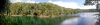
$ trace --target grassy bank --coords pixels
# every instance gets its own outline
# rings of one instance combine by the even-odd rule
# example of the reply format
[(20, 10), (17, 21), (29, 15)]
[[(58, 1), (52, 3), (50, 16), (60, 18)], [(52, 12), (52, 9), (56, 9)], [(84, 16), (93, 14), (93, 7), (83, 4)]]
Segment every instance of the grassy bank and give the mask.
[(70, 18), (74, 18), (71, 16), (65, 16), (52, 18), (51, 17), (45, 18), (38, 18), (37, 16), (37, 18), (34, 16), (2, 16), (3, 25), (55, 25), (60, 23), (64, 20)]

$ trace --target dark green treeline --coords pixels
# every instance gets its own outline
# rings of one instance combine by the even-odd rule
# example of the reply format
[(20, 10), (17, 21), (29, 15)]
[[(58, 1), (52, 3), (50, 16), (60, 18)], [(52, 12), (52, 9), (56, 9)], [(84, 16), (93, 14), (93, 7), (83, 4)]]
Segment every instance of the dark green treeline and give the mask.
[(34, 15), (35, 12), (39, 17), (45, 16), (46, 17), (52, 16), (53, 17), (61, 15), (74, 14), (81, 11), (80, 9), (77, 9), (65, 8), (52, 3), (40, 2), (42, 3), (24, 3), (19, 2), (15, 3), (10, 3), (9, 8), (4, 14), (7, 15), (11, 15), (9, 16), (14, 15)]

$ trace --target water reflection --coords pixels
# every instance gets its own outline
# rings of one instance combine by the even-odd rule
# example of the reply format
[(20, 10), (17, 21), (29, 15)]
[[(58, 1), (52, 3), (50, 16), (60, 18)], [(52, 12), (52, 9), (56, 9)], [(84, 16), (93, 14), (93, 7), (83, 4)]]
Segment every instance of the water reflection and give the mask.
[(99, 15), (94, 15), (99, 13), (97, 12), (84, 12), (82, 13), (81, 13), (76, 14), (80, 16), (81, 17), (70, 19), (66, 20), (61, 23), (61, 25), (95, 25), (95, 24), (97, 20), (97, 16)]
[(61, 23), (61, 25), (77, 25), (78, 18), (74, 18), (72, 19), (68, 19)]

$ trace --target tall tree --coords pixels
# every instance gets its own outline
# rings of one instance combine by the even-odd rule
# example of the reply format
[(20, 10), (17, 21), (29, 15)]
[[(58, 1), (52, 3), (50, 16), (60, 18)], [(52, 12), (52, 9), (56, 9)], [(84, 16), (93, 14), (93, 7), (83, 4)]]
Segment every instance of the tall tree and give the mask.
[(7, 5), (9, 4), (9, 0), (1, 0), (0, 3), (0, 7), (1, 5), (0, 10), (0, 14), (4, 13), (8, 8), (7, 9), (8, 6)]
[[(89, 0), (85, 0), (85, 4), (83, 5), (95, 5), (96, 3), (96, 9), (99, 13), (99, 17), (100, 15), (100, 5), (99, 7), (100, 3), (99, 1), (100, 1), (100, 0)], [(98, 19), (99, 22), (96, 22), (96, 25), (100, 25), (100, 16)]]
[(9, 0), (0, 0), (0, 24), (2, 25), (3, 23), (3, 21), (1, 20), (3, 13), (9, 8), (6, 8), (9, 2)]
[(97, 1), (100, 1), (100, 0), (85, 0), (84, 6), (85, 5), (93, 5), (99, 2)]

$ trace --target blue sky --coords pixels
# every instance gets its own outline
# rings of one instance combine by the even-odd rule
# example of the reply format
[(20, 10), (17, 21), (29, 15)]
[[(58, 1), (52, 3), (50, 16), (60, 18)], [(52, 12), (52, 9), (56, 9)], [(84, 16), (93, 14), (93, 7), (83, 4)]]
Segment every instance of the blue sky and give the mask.
[[(84, 6), (83, 3), (86, 1), (84, 0), (51, 0), (53, 4), (54, 3), (64, 7), (69, 7), (76, 8), (74, 7), (83, 8), (84, 10), (85, 7), (88, 8), (92, 8), (92, 6)], [(41, 2), (48, 2), (50, 0), (32, 0), (30, 1)], [(22, 2), (25, 2), (29, 0), (27, 0), (22, 0)], [(17, 0), (11, 0), (13, 2)], [(59, 2), (59, 3), (58, 4), (58, 2)], [(93, 6), (93, 8), (94, 8), (94, 7)]]
[[(85, 0), (52, 0), (53, 2), (56, 1), (68, 2), (74, 2), (81, 6), (85, 6), (83, 4)], [(40, 2), (47, 2), (49, 0), (35, 0), (33, 1)]]

